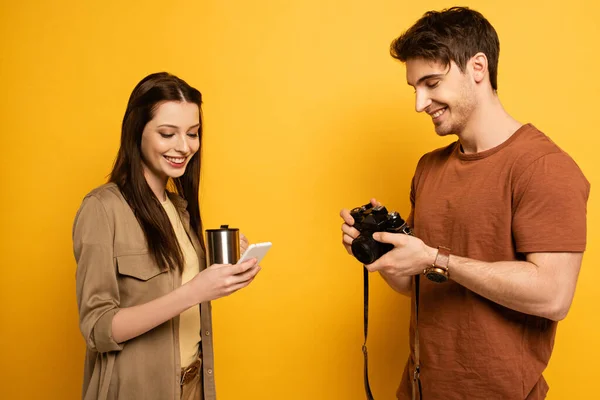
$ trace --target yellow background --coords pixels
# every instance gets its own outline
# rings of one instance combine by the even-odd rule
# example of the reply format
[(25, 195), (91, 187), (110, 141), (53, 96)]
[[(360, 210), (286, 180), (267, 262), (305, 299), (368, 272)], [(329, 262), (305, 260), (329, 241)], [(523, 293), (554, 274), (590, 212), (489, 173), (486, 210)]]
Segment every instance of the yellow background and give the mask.
[[(256, 281), (247, 289), (214, 303), (217, 388), (221, 399), (364, 399), (362, 380), (362, 267), (341, 249), (338, 210), (363, 204), (372, 196), (407, 216), (409, 182), (420, 154), (449, 142), (435, 136), (429, 117), (414, 113), (413, 92), (405, 83), (404, 66), (387, 55), (390, 41), (428, 10), (454, 5), (444, 1), (361, 1), (357, 0), (251, 1), (2, 1), (0, 10), (1, 214), (1, 324), (0, 399), (74, 399), (79, 397), (85, 345), (78, 330), (71, 235), (72, 219), (85, 193), (106, 180), (118, 148), (121, 120), (131, 88), (147, 73), (166, 70), (181, 76), (204, 93), (205, 136), (201, 208), (207, 227), (229, 224), (240, 229), (253, 241), (272, 241), (274, 245)], [(600, 5), (593, 1), (463, 1), (488, 17), (501, 38), (499, 93), (508, 111), (523, 122), (533, 122), (575, 159), (593, 186), (588, 206), (588, 246), (573, 306), (567, 319), (559, 324), (555, 350), (545, 375), (551, 387), (549, 399), (589, 399), (597, 392), (600, 326), (598, 307), (600, 211), (597, 194), (600, 171), (598, 158), (599, 30)], [(376, 399), (392, 399), (407, 356), (409, 300), (393, 293), (378, 276), (373, 276), (369, 343), (371, 376)]]

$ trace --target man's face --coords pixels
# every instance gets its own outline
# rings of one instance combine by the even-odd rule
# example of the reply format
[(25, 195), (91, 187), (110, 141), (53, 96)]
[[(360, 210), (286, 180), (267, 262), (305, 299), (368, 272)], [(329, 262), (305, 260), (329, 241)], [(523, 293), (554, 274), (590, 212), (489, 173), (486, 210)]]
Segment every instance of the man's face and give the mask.
[(475, 84), (470, 75), (468, 67), (463, 75), (456, 63), (452, 62), (447, 67), (440, 63), (420, 58), (406, 60), (407, 83), (415, 88), (416, 100), (416, 112), (425, 112), (431, 117), (438, 135), (443, 136), (454, 134), (460, 135), (466, 127), (472, 115), (477, 103), (475, 95)]

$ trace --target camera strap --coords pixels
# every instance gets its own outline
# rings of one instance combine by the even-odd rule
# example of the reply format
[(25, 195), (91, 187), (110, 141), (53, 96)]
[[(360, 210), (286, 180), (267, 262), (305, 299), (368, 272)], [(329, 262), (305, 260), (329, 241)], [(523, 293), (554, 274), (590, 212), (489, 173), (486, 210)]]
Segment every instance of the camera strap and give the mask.
[(369, 294), (369, 273), (366, 267), (363, 266), (363, 275), (364, 297), (364, 343), (362, 347), (362, 350), (364, 358), (364, 384), (366, 395), (367, 400), (374, 400), (371, 390), (369, 382), (368, 373), (368, 358), (367, 345), (368, 323), (368, 316)]
[[(418, 321), (419, 286), (420, 280), (420, 276), (416, 274), (415, 279), (415, 333), (414, 356), (414, 368), (412, 380), (412, 400), (422, 399), (421, 389), (420, 372), (419, 344)], [(364, 342), (362, 348), (364, 359), (364, 386), (367, 400), (374, 400), (370, 386), (368, 374), (368, 355), (367, 346), (368, 324), (369, 289), (369, 272), (363, 265), (363, 280), (364, 302), (363, 314), (364, 316)]]
[(420, 372), (420, 362), (419, 343), (418, 320), (419, 293), (420, 275), (415, 275), (415, 327), (414, 336), (415, 334), (414, 343), (414, 367), (412, 381), (412, 400), (422, 399), (421, 389)]

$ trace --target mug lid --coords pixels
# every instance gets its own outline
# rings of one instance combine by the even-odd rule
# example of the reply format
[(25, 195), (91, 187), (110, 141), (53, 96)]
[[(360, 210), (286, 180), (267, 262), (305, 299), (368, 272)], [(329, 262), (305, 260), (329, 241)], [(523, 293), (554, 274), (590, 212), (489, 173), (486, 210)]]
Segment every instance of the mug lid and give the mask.
[(228, 231), (237, 231), (240, 229), (236, 228), (229, 228), (229, 225), (221, 225), (221, 227), (217, 229), (208, 229), (205, 231), (210, 232)]

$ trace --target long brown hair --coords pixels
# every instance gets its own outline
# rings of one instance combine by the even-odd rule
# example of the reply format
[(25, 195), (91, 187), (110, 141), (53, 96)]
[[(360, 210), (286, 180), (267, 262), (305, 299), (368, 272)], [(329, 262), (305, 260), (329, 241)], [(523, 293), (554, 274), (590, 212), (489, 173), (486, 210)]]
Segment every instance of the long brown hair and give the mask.
[[(183, 267), (183, 255), (168, 216), (145, 179), (142, 163), (141, 144), (144, 127), (154, 116), (156, 109), (162, 102), (171, 101), (195, 103), (201, 112), (202, 97), (200, 92), (181, 79), (169, 73), (163, 72), (148, 75), (137, 84), (130, 96), (122, 123), (121, 142), (117, 157), (109, 181), (117, 184), (127, 202), (132, 209), (144, 232), (150, 252), (161, 269)], [(175, 191), (187, 201), (187, 210), (189, 214), (191, 227), (197, 234), (203, 249), (205, 248), (204, 244), (198, 198), (201, 160), (202, 116), (200, 111), (198, 135), (200, 146), (189, 162), (184, 173), (181, 177), (172, 180)]]

